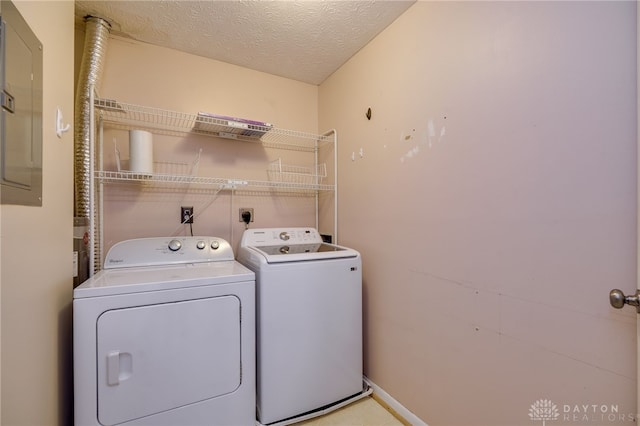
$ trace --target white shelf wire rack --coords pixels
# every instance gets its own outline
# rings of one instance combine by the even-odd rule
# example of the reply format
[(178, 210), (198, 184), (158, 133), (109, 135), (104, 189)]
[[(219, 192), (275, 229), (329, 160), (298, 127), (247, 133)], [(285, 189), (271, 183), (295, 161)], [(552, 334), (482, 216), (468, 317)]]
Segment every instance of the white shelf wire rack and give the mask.
[(105, 183), (130, 182), (139, 182), (159, 184), (197, 185), (225, 189), (243, 190), (241, 189), (260, 190), (322, 191), (330, 191), (334, 190), (334, 185), (296, 182), (267, 181), (212, 177), (160, 174), (156, 173), (150, 174), (127, 171), (104, 171), (97, 171), (95, 175), (97, 179)]
[(100, 118), (113, 126), (126, 129), (143, 127), (153, 130), (171, 134), (182, 133), (193, 133), (246, 141), (259, 142), (273, 146), (285, 146), (303, 150), (314, 150), (325, 144), (333, 143), (333, 139), (329, 136), (284, 129), (268, 126), (250, 125), (246, 127), (241, 123), (200, 114), (173, 111), (120, 102), (108, 99), (96, 98), (94, 104), (99, 113)]
[(269, 163), (267, 171), (271, 181), (283, 183), (291, 183), (305, 185), (310, 185), (321, 184), (323, 179), (327, 177), (326, 164), (324, 163), (317, 164), (313, 166), (300, 166), (283, 164), (280, 158), (277, 159)]
[[(92, 245), (90, 257), (90, 271), (95, 274), (100, 268), (104, 244), (103, 213), (103, 187), (105, 183), (139, 185), (141, 189), (164, 192), (171, 191), (191, 191), (198, 193), (223, 190), (253, 195), (278, 195), (315, 197), (316, 209), (316, 227), (318, 227), (318, 200), (320, 196), (333, 197), (333, 234), (337, 242), (337, 176), (336, 172), (337, 156), (336, 150), (337, 136), (335, 129), (321, 135), (267, 126), (247, 126), (203, 114), (186, 113), (125, 103), (93, 96), (92, 120), (97, 126), (91, 137), (97, 144), (99, 152), (92, 161), (92, 189), (91, 201), (92, 217), (90, 225)], [(333, 152), (333, 169), (331, 183), (322, 183), (326, 176), (326, 167), (300, 170), (281, 164), (279, 179), (267, 171), (269, 181), (219, 177), (197, 177), (198, 156), (193, 164), (164, 162), (154, 163), (153, 173), (142, 173), (126, 170), (125, 161), (117, 171), (102, 170), (103, 130), (104, 126), (115, 129), (146, 129), (155, 133), (179, 136), (192, 134), (260, 143), (263, 147), (311, 152), (317, 162), (320, 149), (326, 147)], [(303, 179), (297, 179), (284, 173), (305, 175)]]
[[(193, 162), (189, 163), (165, 161), (153, 161), (153, 174), (160, 175), (164, 175), (180, 177), (189, 177), (197, 175), (202, 149), (200, 149)], [(118, 147), (114, 146), (116, 165), (116, 170), (119, 172), (131, 172), (137, 175), (143, 176), (144, 174), (140, 173), (136, 173), (128, 168), (131, 160), (122, 159)]]

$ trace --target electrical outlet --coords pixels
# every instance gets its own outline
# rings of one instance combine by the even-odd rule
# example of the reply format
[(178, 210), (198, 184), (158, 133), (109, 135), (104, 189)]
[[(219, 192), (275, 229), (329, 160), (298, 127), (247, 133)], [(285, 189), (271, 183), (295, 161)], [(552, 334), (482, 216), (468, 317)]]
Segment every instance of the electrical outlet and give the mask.
[(183, 224), (189, 223), (190, 224), (194, 222), (193, 218), (194, 212), (193, 207), (188, 207), (182, 206), (181, 209), (180, 223)]
[(250, 216), (250, 222), (254, 222), (254, 209), (252, 208), (240, 208), (239, 211), (239, 222), (245, 222), (244, 215), (248, 213)]

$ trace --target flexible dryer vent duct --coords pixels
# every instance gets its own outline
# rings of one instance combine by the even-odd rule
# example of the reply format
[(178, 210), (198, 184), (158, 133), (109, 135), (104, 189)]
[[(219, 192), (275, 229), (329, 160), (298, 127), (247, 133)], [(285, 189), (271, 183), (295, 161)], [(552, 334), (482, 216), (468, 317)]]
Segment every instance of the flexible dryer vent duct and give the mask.
[(85, 41), (83, 54), (76, 91), (74, 141), (74, 186), (75, 190), (74, 209), (74, 253), (77, 258), (77, 270), (74, 276), (74, 288), (88, 278), (91, 274), (91, 267), (88, 243), (90, 218), (92, 213), (90, 201), (91, 195), (91, 110), (93, 106), (91, 102), (91, 95), (102, 71), (110, 27), (109, 23), (101, 18), (87, 17)]
[(74, 148), (75, 162), (75, 199), (74, 214), (76, 218), (89, 218), (91, 214), (90, 205), (91, 178), (90, 173), (90, 159), (91, 108), (91, 93), (101, 75), (111, 26), (106, 20), (90, 16), (85, 18), (86, 26), (86, 31), (84, 49), (78, 80), (78, 85), (76, 90), (75, 113)]

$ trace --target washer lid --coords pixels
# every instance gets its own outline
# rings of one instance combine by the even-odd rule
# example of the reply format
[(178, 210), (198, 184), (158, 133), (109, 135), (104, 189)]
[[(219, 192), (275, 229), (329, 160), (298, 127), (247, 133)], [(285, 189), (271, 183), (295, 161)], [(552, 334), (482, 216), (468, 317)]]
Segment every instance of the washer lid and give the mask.
[(281, 245), (256, 247), (268, 255), (289, 255), (305, 253), (335, 252), (347, 250), (341, 247), (324, 243), (318, 243), (314, 244)]
[(323, 243), (316, 243), (314, 244), (294, 244), (290, 245), (284, 244), (280, 245), (266, 246), (248, 247), (265, 257), (267, 263), (295, 262), (342, 258), (349, 258), (356, 257), (360, 254), (352, 249), (331, 244)]
[(294, 262), (341, 258), (358, 257), (359, 253), (352, 249), (333, 244), (323, 243), (321, 236), (315, 228), (293, 227), (291, 228), (275, 228), (249, 229), (244, 232), (240, 244), (241, 250), (248, 249), (253, 251), (264, 257), (268, 263)]

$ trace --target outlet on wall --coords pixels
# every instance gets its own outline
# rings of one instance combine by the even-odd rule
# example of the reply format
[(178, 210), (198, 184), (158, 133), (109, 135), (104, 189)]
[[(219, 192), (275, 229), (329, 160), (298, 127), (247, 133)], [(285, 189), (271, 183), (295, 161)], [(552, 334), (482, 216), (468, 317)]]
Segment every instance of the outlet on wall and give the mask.
[(192, 206), (188, 207), (182, 206), (181, 209), (180, 223), (183, 224), (189, 223), (193, 223), (193, 217), (194, 211)]
[(244, 217), (248, 214), (250, 218), (249, 222), (254, 222), (254, 209), (252, 208), (239, 208), (239, 222), (246, 222)]

